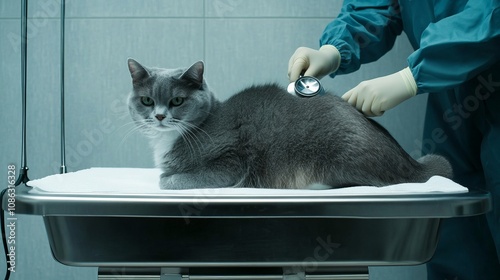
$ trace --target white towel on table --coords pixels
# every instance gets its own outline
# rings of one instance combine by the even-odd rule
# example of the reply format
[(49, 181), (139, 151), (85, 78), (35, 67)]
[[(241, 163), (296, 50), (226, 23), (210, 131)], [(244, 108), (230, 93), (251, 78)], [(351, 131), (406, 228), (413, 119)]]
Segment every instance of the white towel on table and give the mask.
[(444, 177), (434, 176), (424, 183), (404, 183), (381, 187), (367, 186), (359, 186), (336, 189), (313, 190), (279, 189), (230, 188), (181, 190), (163, 190), (159, 188), (159, 177), (161, 173), (161, 169), (127, 168), (92, 168), (64, 174), (51, 175), (40, 179), (30, 181), (26, 184), (34, 189), (30, 192), (49, 193), (100, 194), (130, 194), (145, 195), (152, 194), (175, 195), (189, 195), (220, 196), (229, 195), (233, 196), (244, 195), (262, 196), (285, 195), (315, 196), (320, 195), (343, 195), (394, 195), (440, 193), (461, 193), (468, 192), (468, 189)]

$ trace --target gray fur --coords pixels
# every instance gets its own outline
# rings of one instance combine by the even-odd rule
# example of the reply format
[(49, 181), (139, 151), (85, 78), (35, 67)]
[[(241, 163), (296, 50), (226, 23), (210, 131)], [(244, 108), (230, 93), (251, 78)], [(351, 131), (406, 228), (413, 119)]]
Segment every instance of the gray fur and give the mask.
[[(447, 160), (437, 155), (426, 156), (417, 161), (411, 158), (381, 126), (366, 118), (354, 108), (337, 96), (330, 94), (305, 99), (291, 96), (284, 88), (272, 84), (249, 87), (223, 102), (216, 100), (203, 78), (204, 65), (201, 61), (186, 69), (171, 70), (145, 67), (129, 58), (129, 67), (133, 82), (133, 90), (129, 97), (129, 108), (132, 117), (146, 134), (150, 136), (155, 155), (155, 162), (163, 171), (160, 182), (162, 189), (178, 189), (232, 187), (273, 188), (305, 188), (314, 184), (323, 184), (334, 188), (358, 185), (382, 186), (401, 182), (424, 182), (434, 175), (451, 177), (451, 167)], [(142, 95), (154, 99), (154, 105), (148, 107), (141, 103)], [(173, 106), (176, 97), (185, 98), (180, 106)], [(161, 122), (154, 116), (158, 114), (166, 116)]]

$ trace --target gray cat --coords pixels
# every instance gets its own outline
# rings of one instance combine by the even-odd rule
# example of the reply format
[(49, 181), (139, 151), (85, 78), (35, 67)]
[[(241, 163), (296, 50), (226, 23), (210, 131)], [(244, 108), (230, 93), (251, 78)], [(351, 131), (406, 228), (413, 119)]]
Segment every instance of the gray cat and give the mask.
[(308, 188), (313, 184), (327, 185), (332, 188), (360, 185), (381, 186), (405, 182), (424, 182), (434, 175), (451, 177), (452, 172), (450, 163), (441, 156), (427, 155), (416, 161), (405, 152), (384, 128), (367, 118), (346, 102), (332, 94), (307, 98), (293, 97), (283, 88), (273, 84), (249, 87), (223, 102), (218, 101), (208, 87), (203, 77), (204, 64), (200, 61), (185, 69), (163, 69), (146, 67), (129, 58), (128, 65), (133, 81), (133, 89), (128, 100), (129, 109), (133, 120), (149, 137), (154, 150), (155, 164), (163, 170), (159, 185), (163, 189), (179, 189), (233, 187), (268, 188)]

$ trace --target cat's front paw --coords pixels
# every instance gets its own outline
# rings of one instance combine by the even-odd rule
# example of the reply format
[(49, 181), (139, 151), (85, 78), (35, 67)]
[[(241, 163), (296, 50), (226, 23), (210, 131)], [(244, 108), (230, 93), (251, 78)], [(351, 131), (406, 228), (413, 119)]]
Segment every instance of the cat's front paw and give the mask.
[(204, 186), (197, 178), (197, 177), (191, 174), (186, 173), (167, 175), (165, 173), (160, 176), (160, 189), (169, 189), (173, 190), (184, 189), (192, 189), (203, 188)]
[(179, 189), (192, 189), (213, 188), (233, 187), (236, 184), (229, 178), (222, 176), (217, 176), (216, 179), (209, 177), (214, 174), (200, 173), (181, 173), (173, 174), (163, 173), (160, 178), (160, 189), (170, 189), (174, 190)]
[(167, 176), (169, 175), (163, 175), (163, 173), (160, 177), (160, 189), (182, 189), (176, 181), (175, 178), (175, 174), (173, 175)]

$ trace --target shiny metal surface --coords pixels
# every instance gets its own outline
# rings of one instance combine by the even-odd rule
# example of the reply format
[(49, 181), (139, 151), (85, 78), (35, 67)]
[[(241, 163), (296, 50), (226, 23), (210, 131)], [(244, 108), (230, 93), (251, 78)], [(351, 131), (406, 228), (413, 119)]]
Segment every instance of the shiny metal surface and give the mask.
[[(200, 275), (182, 274), (172, 277), (163, 277), (163, 275), (149, 275), (131, 274), (127, 275), (117, 274), (101, 274), (101, 270), (99, 269), (98, 280), (170, 280), (289, 280), (300, 280), (296, 277), (285, 278), (281, 275), (265, 275), (267, 274), (259, 275), (223, 275), (219, 274), (207, 275)], [(360, 274), (334, 274), (312, 275), (306, 275), (301, 279), (308, 280), (368, 280), (369, 278), (368, 273), (362, 273)]]
[(61, 160), (60, 173), (62, 174), (67, 172), (66, 164), (65, 137), (65, 84), (64, 85), (65, 79), (65, 0), (61, 0), (61, 4), (60, 6), (61, 10), (60, 19), (60, 73), (60, 100), (61, 104), (60, 109), (61, 114), (60, 123), (61, 130), (60, 137), (61, 156)]
[[(98, 280), (111, 279), (117, 280), (134, 279), (150, 279), (169, 280), (173, 279), (206, 280), (279, 280), (297, 280), (301, 279), (306, 280), (369, 280), (368, 268), (356, 267), (357, 268), (348, 267), (340, 268), (342, 267), (319, 268), (312, 274), (306, 274), (302, 272), (295, 274), (288, 274), (286, 266), (285, 268), (273, 267), (274, 268), (253, 267), (248, 268), (240, 267), (233, 267), (227, 268), (223, 267), (213, 268), (175, 268), (133, 267), (100, 267), (98, 270)], [(164, 274), (164, 270), (175, 270), (179, 272), (175, 274)]]
[(27, 116), (27, 43), (28, 37), (27, 33), (28, 25), (28, 0), (22, 0), (21, 5), (21, 73), (21, 82), (22, 90), (21, 94), (22, 100), (22, 107), (21, 111), (22, 115), (21, 140), (21, 167), (18, 178), (15, 183), (15, 186), (18, 186), (29, 181), (28, 174), (29, 169), (27, 163), (27, 126), (26, 122)]
[(298, 79), (295, 83), (295, 94), (301, 97), (311, 97), (316, 95), (320, 95), (324, 94), (324, 90), (319, 80), (313, 77), (309, 76), (303, 76)]
[[(432, 255), (437, 244), (437, 233), (441, 218), (478, 215), (490, 210), (490, 195), (485, 192), (473, 192), (457, 194), (444, 194), (352, 197), (346, 196), (220, 196), (207, 194), (202, 196), (170, 195), (87, 195), (43, 193), (30, 193), (30, 188), (23, 185), (16, 189), (16, 213), (43, 216), (53, 257), (62, 263), (75, 266), (146, 267), (291, 267), (311, 273), (325, 267), (343, 267), (383, 265), (407, 265), (425, 263)], [(7, 201), (4, 197), (3, 208), (7, 207)]]
[[(208, 192), (202, 195), (163, 195), (115, 194), (83, 194), (30, 193), (31, 188), (21, 185), (16, 190), (16, 212), (22, 214), (30, 214), (48, 216), (119, 216), (142, 217), (225, 217), (230, 218), (234, 217), (257, 218), (268, 217), (309, 218), (313, 217), (324, 218), (444, 218), (477, 215), (487, 211), (491, 208), (490, 193), (477, 191), (458, 194), (441, 194), (382, 196), (297, 196), (270, 195), (264, 196), (232, 195), (222, 196)], [(6, 210), (6, 200), (3, 204)]]
[(432, 256), (437, 242), (437, 232), (440, 219), (365, 219), (281, 218), (200, 218), (186, 220), (181, 218), (127, 217), (97, 217), (52, 216), (43, 218), (54, 258), (64, 264), (76, 266), (142, 266), (165, 267), (290, 267), (312, 271), (321, 266), (359, 266), (399, 264), (408, 265), (423, 263)]

